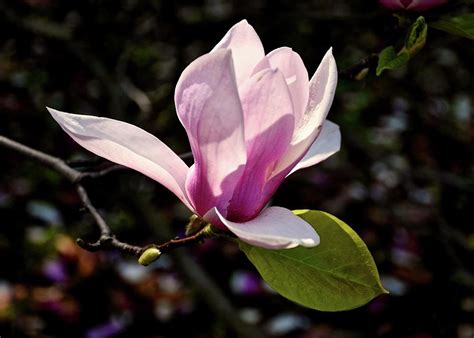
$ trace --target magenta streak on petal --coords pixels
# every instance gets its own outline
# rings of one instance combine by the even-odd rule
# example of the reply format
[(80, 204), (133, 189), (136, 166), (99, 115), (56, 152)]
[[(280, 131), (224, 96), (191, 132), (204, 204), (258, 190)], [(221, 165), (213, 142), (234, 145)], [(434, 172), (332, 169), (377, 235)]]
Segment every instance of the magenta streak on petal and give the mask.
[(414, 1), (412, 0), (400, 0), (401, 4), (406, 8)]
[(445, 3), (449, 0), (379, 0), (380, 3), (385, 7), (392, 10), (401, 10), (422, 11), (427, 10)]
[(394, 10), (404, 9), (407, 7), (400, 1), (402, 0), (379, 0), (380, 3), (385, 7), (389, 9)]
[(178, 115), (188, 135), (195, 162), (188, 174), (186, 181), (186, 190), (193, 206), (199, 215), (204, 216), (208, 210), (216, 206), (224, 213), (236, 185), (242, 174), (246, 160), (246, 152), (244, 134), (243, 114), (235, 79), (231, 50), (222, 49), (200, 57), (193, 62), (183, 71), (176, 88), (175, 99)]
[(275, 164), (286, 151), (293, 133), (294, 124), (293, 107), (289, 91), (283, 74), (278, 70), (268, 69), (254, 75), (241, 89), (242, 105), (244, 112), (245, 135), (247, 148), (247, 162), (244, 173), (236, 187), (228, 209), (228, 218), (234, 221), (241, 221), (250, 219), (256, 216), (269, 200), (262, 200), (262, 192), (266, 182), (273, 169)]
[(424, 11), (441, 5), (448, 2), (448, 0), (413, 0), (409, 6), (408, 5), (407, 9), (415, 11)]
[(269, 200), (286, 177), (297, 170), (314, 165), (326, 159), (330, 156), (340, 150), (341, 138), (339, 127), (335, 124), (327, 120), (326, 120), (323, 125), (322, 131), (301, 160), (289, 171), (290, 167), (274, 176), (266, 183), (265, 188), (262, 193), (262, 199)]

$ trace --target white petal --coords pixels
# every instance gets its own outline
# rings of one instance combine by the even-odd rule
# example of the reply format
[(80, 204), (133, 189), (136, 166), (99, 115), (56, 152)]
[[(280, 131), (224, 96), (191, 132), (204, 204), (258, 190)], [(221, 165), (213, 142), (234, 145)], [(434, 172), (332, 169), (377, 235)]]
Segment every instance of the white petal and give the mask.
[(215, 211), (221, 221), (226, 227), (243, 241), (252, 245), (270, 249), (286, 249), (293, 248), (300, 245), (306, 247), (313, 247), (318, 245), (320, 241), (319, 236), (311, 225), (287, 209), (279, 207), (269, 207), (261, 212), (257, 217), (249, 221), (241, 223), (232, 222), (224, 218), (216, 208)]
[(326, 120), (323, 125), (322, 130), (320, 134), (311, 146), (309, 150), (301, 160), (292, 170), (290, 174), (297, 170), (311, 166), (321, 162), (340, 150), (341, 142), (341, 137), (340, 130), (338, 125), (330, 121)]
[(298, 54), (288, 47), (281, 47), (272, 51), (261, 60), (258, 65), (254, 68), (253, 73), (255, 74), (264, 69), (269, 68), (277, 68), (284, 74), (292, 99), (294, 108), (295, 124), (299, 125), (300, 120), (305, 112), (308, 100), (309, 92), (309, 83), (308, 74), (302, 59)]
[(120, 121), (107, 118), (85, 115), (70, 114), (53, 109), (47, 108), (52, 116), (69, 136), (86, 149), (113, 162), (123, 165), (138, 171), (157, 181), (173, 192), (192, 210), (185, 194), (185, 183), (188, 167), (171, 149), (153, 135), (133, 125)]
[(308, 104), (305, 113), (300, 120), (300, 124), (295, 126), (295, 130), (291, 144), (287, 152), (277, 165), (272, 175), (275, 176), (286, 170), (289, 172), (291, 168), (297, 164), (307, 151), (318, 135), (332, 104), (337, 84), (337, 67), (332, 53), (332, 49), (329, 49), (311, 80), (310, 83)]
[(237, 82), (239, 85), (245, 81), (251, 74), (253, 69), (256, 65), (264, 56), (264, 50), (262, 44), (258, 35), (254, 29), (246, 20), (242, 20), (231, 28), (217, 45), (213, 49), (211, 52), (221, 49), (231, 49), (234, 63)]

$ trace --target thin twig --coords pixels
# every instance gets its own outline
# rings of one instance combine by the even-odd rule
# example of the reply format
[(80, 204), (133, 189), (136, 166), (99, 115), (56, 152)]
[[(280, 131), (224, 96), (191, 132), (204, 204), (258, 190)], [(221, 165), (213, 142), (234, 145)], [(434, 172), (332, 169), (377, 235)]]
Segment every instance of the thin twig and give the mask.
[(204, 227), (199, 231), (195, 234), (182, 238), (172, 239), (167, 242), (154, 247), (160, 250), (161, 253), (169, 252), (170, 250), (192, 244), (201, 242), (203, 239), (214, 236), (214, 233), (210, 232), (208, 227)]
[(84, 188), (81, 184), (77, 184), (76, 189), (80, 197), (82, 202), (86, 209), (87, 209), (94, 219), (99, 228), (101, 233), (101, 237), (104, 236), (109, 236), (111, 235), (111, 231), (105, 221), (94, 206), (92, 204), (85, 189)]
[[(199, 264), (197, 264), (185, 247), (181, 249), (171, 252), (170, 255), (179, 270), (185, 278), (195, 290), (197, 295), (205, 302), (214, 313), (216, 317), (221, 318), (231, 330), (235, 331), (235, 336), (241, 338), (255, 338), (264, 337), (263, 333), (254, 325), (245, 322), (237, 315), (237, 311), (218, 285)], [(150, 199), (146, 196), (141, 195), (131, 199), (129, 205), (140, 220), (144, 224), (153, 232), (154, 237), (160, 240), (168, 238), (173, 234), (169, 223), (164, 222), (158, 227), (154, 226), (161, 221), (159, 215), (155, 212)]]
[[(62, 175), (75, 185), (80, 198), (84, 206), (92, 216), (101, 233), (99, 240), (91, 244), (81, 239), (77, 239), (77, 244), (85, 250), (92, 251), (115, 250), (138, 257), (148, 248), (155, 247), (162, 253), (191, 244), (197, 243), (212, 235), (205, 227), (193, 235), (178, 239), (169, 240), (160, 245), (136, 246), (118, 240), (112, 233), (109, 227), (98, 211), (91, 202), (85, 188), (80, 184), (80, 180), (86, 176), (82, 173), (70, 167), (60, 159), (31, 148), (0, 135), (0, 145), (16, 151), (49, 167)], [(217, 316), (221, 317), (239, 338), (259, 338), (264, 336), (256, 326), (244, 322), (236, 315), (236, 311), (215, 282), (207, 275), (205, 271), (196, 264), (186, 251), (174, 251), (172, 256), (180, 270), (195, 288), (197, 292)], [(136, 201), (131, 201), (135, 206), (143, 209), (141, 213), (150, 228), (155, 229), (157, 237), (163, 240), (171, 236), (169, 229), (165, 227), (157, 227), (155, 222), (160, 222), (156, 215), (150, 212), (151, 207), (148, 203), (142, 205)]]
[(107, 168), (96, 171), (90, 171), (82, 172), (81, 175), (81, 179), (86, 178), (97, 178), (105, 175), (115, 171), (127, 169), (129, 168), (118, 164), (114, 164), (107, 167)]
[[(12, 140), (4, 136), (0, 135), (0, 145), (13, 150), (41, 163), (52, 169), (66, 178), (72, 183), (76, 185), (76, 189), (83, 205), (93, 218), (100, 231), (100, 238), (95, 242), (87, 242), (80, 238), (77, 239), (77, 244), (82, 248), (89, 251), (93, 251), (110, 250), (114, 249), (138, 257), (148, 248), (153, 247), (159, 249), (162, 253), (167, 252), (173, 249), (201, 241), (205, 238), (210, 236), (210, 233), (203, 230), (193, 235), (178, 239), (173, 239), (159, 245), (155, 244), (144, 246), (137, 246), (126, 243), (119, 240), (114, 236), (109, 226), (92, 203), (84, 186), (80, 184), (81, 180), (87, 177), (93, 178), (102, 176), (112, 171), (125, 168), (119, 165), (113, 165), (100, 171), (94, 172), (81, 172), (71, 167), (64, 161), (59, 158), (52, 156)], [(186, 153), (181, 157), (188, 157), (191, 153)]]
[(74, 169), (69, 166), (62, 160), (56, 157), (47, 154), (29, 147), (5, 137), (0, 134), (0, 145), (9, 148), (41, 163), (47, 166), (62, 175), (66, 178), (73, 183), (78, 182), (82, 176), (80, 172)]

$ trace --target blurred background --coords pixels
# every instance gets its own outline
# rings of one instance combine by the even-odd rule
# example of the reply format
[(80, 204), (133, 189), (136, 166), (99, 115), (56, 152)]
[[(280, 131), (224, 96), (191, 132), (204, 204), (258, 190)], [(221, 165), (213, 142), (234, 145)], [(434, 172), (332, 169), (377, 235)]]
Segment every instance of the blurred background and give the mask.
[[(0, 148), (0, 337), (243, 337), (257, 330), (267, 337), (323, 338), (328, 337), (404, 337), (417, 338), (446, 337), (473, 338), (474, 332), (474, 117), (474, 41), (429, 29), (426, 47), (403, 68), (375, 76), (373, 68), (365, 79), (356, 81), (341, 75), (329, 118), (340, 125), (343, 139), (341, 151), (316, 167), (297, 172), (282, 184), (272, 203), (294, 209), (310, 208), (328, 211), (351, 225), (367, 244), (377, 263), (384, 285), (391, 292), (358, 309), (340, 313), (322, 313), (293, 304), (269, 289), (233, 242), (211, 241), (164, 256), (147, 268), (138, 265), (134, 259), (112, 252), (92, 254), (75, 246), (77, 236), (94, 241), (100, 236), (89, 214), (83, 210), (74, 186), (56, 173), (8, 149)], [(131, 0), (100, 1), (4, 0), (0, 2), (0, 134), (66, 160), (81, 170), (97, 169), (109, 165), (76, 145), (50, 117), (44, 106), (70, 112), (105, 116), (133, 123), (156, 135), (178, 153), (189, 152), (187, 137), (174, 112), (173, 91), (180, 73), (194, 59), (210, 50), (232, 25), (245, 17), (259, 33), (267, 52), (279, 46), (290, 46), (301, 55), (311, 75), (330, 46), (342, 71), (391, 44), (401, 47), (407, 27), (399, 27), (397, 18), (374, 1), (206, 0), (199, 1)], [(169, 191), (142, 175), (127, 169), (84, 182), (91, 198), (119, 238), (135, 244), (157, 243), (181, 234), (190, 214)], [(423, 14), (428, 21), (448, 12), (473, 11), (472, 2), (452, 1), (447, 5)], [(411, 20), (417, 14), (404, 14)]]

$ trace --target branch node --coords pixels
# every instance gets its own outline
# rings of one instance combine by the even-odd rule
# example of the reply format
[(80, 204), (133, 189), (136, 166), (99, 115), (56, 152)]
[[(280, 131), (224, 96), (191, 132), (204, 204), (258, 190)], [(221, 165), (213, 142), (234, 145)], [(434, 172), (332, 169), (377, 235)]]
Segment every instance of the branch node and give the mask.
[(77, 245), (83, 249), (92, 252), (96, 252), (101, 250), (102, 248), (102, 246), (100, 242), (96, 242), (92, 243), (84, 241), (82, 238), (78, 238), (76, 241)]

